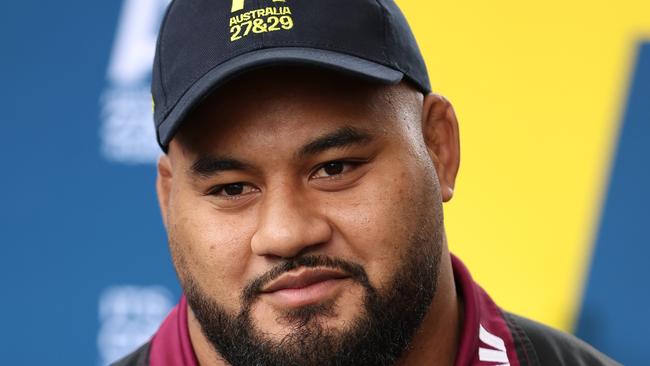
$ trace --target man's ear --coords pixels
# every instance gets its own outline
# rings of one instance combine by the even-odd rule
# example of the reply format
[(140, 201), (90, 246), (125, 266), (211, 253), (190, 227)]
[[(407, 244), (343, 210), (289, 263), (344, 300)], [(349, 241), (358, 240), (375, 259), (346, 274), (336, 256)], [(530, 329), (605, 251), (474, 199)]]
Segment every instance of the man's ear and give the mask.
[(460, 148), (458, 124), (455, 113), (451, 104), (444, 97), (434, 94), (430, 94), (425, 97), (423, 102), (422, 125), (422, 129), (425, 143), (430, 156), (434, 163), (440, 184), (443, 202), (447, 202), (452, 198), (457, 174), (460, 162)]
[(156, 187), (158, 200), (164, 225), (167, 227), (167, 216), (169, 205), (169, 201), (172, 183), (172, 171), (171, 162), (169, 156), (165, 154), (160, 156), (157, 165), (157, 172)]

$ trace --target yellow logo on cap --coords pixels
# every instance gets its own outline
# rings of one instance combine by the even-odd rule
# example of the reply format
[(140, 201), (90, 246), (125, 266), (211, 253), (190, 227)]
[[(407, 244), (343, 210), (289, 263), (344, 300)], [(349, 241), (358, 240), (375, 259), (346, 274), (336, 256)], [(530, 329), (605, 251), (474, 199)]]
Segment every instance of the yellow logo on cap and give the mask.
[[(234, 42), (250, 35), (258, 34), (277, 31), (286, 31), (292, 29), (294, 25), (290, 6), (268, 6), (263, 8), (249, 10), (235, 15), (234, 14), (229, 18), (230, 36), (230, 41)], [(234, 12), (244, 9), (245, 0), (233, 0), (231, 11)], [(285, 3), (287, 0), (271, 0), (275, 3)]]
[[(231, 12), (235, 12), (244, 9), (244, 4), (245, 0), (233, 0), (231, 10)], [(285, 2), (285, 0), (273, 0), (273, 2)]]
[(231, 12), (235, 12), (243, 9), (244, 7), (244, 0), (233, 0), (232, 5)]

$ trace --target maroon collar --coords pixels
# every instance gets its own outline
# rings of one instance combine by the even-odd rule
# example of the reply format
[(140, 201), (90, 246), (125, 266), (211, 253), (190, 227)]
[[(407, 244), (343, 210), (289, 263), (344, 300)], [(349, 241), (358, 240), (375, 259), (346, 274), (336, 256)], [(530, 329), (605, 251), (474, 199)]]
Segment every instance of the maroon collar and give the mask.
[[(512, 335), (504, 319), (501, 311), (480, 286), (475, 283), (464, 264), (452, 254), (452, 263), (456, 285), (464, 305), (464, 319), (459, 346), (457, 352), (455, 366), (476, 366), (480, 365), (491, 366), (519, 366)], [(187, 301), (183, 295), (179, 303), (170, 313), (152, 339), (150, 355), (150, 365), (155, 366), (199, 366), (191, 344), (188, 327)]]
[(149, 360), (151, 365), (160, 366), (198, 366), (198, 362), (192, 346), (189, 333), (187, 303), (184, 294), (178, 303), (172, 310), (162, 324), (152, 340)]
[(482, 288), (474, 282), (469, 272), (463, 263), (452, 254), (451, 258), (456, 286), (463, 300), (464, 316), (460, 342), (457, 352), (455, 366), (489, 365), (494, 366), (519, 366), (517, 355), (512, 335), (503, 317), (503, 313)]

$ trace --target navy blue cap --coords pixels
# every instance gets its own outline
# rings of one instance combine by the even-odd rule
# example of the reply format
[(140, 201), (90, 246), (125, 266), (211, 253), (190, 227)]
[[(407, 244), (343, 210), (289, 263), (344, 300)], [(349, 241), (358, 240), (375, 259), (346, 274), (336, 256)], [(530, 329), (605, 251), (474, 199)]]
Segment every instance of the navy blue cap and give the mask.
[(393, 0), (174, 0), (169, 6), (160, 30), (153, 67), (152, 92), (154, 103), (154, 118), (158, 141), (164, 151), (187, 115), (218, 87), (231, 78), (253, 69), (278, 65), (308, 65), (330, 69), (387, 84), (396, 84), (405, 78), (425, 94), (430, 93), (430, 85), (425, 64), (406, 19)]

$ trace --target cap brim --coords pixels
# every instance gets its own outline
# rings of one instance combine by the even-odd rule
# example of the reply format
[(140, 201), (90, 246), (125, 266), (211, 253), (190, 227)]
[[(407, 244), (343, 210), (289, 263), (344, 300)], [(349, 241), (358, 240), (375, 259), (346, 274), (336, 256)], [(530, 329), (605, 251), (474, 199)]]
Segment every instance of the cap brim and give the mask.
[(351, 55), (318, 49), (293, 47), (256, 50), (236, 57), (212, 69), (190, 87), (166, 116), (157, 128), (158, 140), (164, 151), (176, 132), (184, 118), (212, 92), (226, 81), (240, 74), (258, 68), (286, 64), (308, 65), (330, 69), (386, 84), (395, 84), (401, 81), (405, 74), (401, 72), (386, 66)]

